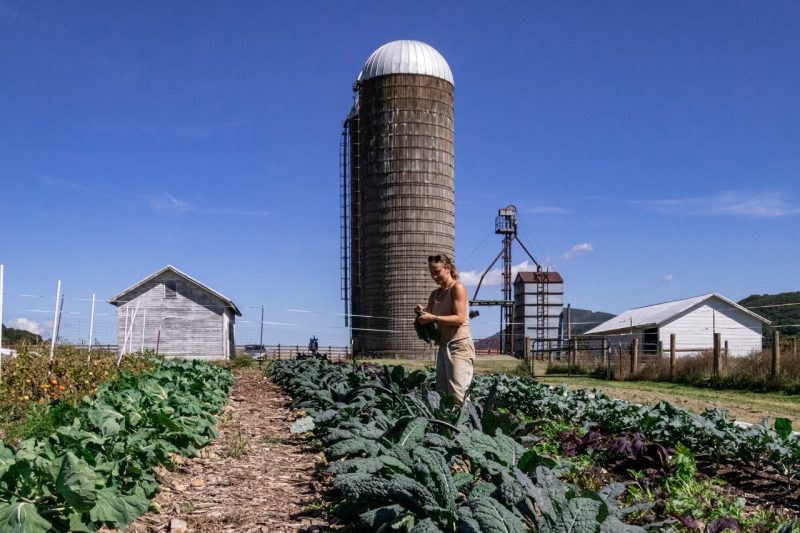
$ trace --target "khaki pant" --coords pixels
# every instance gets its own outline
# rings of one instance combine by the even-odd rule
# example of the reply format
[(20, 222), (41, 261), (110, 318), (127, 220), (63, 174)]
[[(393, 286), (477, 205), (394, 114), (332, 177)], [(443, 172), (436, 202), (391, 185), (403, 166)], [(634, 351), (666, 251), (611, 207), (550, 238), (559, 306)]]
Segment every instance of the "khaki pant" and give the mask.
[(436, 388), (438, 393), (452, 396), (458, 404), (463, 404), (466, 393), (472, 381), (473, 375), (473, 365), (475, 357), (475, 350), (473, 340), (468, 337), (445, 344), (439, 346), (437, 357)]

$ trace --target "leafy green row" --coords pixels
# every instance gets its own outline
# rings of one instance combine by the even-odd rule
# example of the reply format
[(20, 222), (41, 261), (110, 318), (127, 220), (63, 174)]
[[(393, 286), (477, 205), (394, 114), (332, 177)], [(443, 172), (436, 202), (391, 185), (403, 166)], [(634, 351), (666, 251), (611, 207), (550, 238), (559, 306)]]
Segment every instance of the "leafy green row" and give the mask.
[(697, 454), (709, 454), (712, 459), (729, 461), (775, 472), (790, 479), (800, 476), (800, 437), (792, 433), (791, 422), (786, 419), (777, 419), (771, 428), (766, 420), (748, 428), (741, 428), (720, 409), (710, 409), (700, 414), (694, 414), (663, 401), (653, 406), (645, 406), (612, 398), (598, 391), (581, 390), (569, 393), (564, 387), (553, 388), (532, 379), (503, 375), (475, 379), (474, 392), (479, 396), (488, 393), (490, 388), (496, 387), (497, 404), (534, 418), (545, 418), (601, 426), (609, 433), (632, 431), (641, 433), (654, 442), (673, 447), (682, 444)]
[(22, 442), (16, 451), (0, 442), (0, 530), (31, 533), (50, 531), (94, 531), (103, 526), (123, 528), (148, 509), (149, 501), (160, 488), (152, 469), (159, 464), (171, 466), (170, 453), (185, 455), (194, 454), (216, 436), (214, 413), (220, 413), (234, 381), (229, 370), (194, 362), (166, 362), (152, 372), (138, 376), (122, 375), (117, 381), (100, 386), (94, 398), (84, 397), (72, 425), (60, 427), (46, 439), (29, 439)]
[(525, 450), (521, 444), (496, 427), (487, 434), (484, 423), (494, 417), (492, 393), (473, 404), (457, 408), (449, 397), (442, 397), (425, 387), (425, 372), (406, 373), (402, 367), (387, 368), (339, 366), (320, 361), (277, 361), (269, 371), (272, 378), (294, 396), (296, 406), (304, 408), (309, 415), (295, 422), (294, 432), (311, 431), (323, 446), (339, 499), (336, 514), (349, 526), (371, 531), (437, 532), (442, 531), (644, 531), (639, 527), (624, 523), (625, 516), (643, 507), (622, 508), (618, 499), (624, 490), (623, 484), (614, 483), (595, 493), (581, 490), (560, 480), (552, 469), (547, 468), (535, 452)]

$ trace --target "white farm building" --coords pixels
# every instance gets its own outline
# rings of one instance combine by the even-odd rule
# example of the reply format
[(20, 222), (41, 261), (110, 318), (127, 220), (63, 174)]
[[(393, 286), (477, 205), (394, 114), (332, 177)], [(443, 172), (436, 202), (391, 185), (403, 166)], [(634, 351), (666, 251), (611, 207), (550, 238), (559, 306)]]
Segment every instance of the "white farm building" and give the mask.
[(241, 316), (241, 312), (231, 300), (171, 265), (167, 265), (112, 298), (109, 302), (117, 307), (118, 343), (120, 350), (128, 353), (143, 350), (154, 350), (161, 355), (203, 359), (222, 359), (232, 357), (235, 353), (234, 325), (236, 316)]
[(669, 349), (671, 333), (676, 335), (676, 349), (678, 353), (696, 352), (713, 349), (714, 333), (720, 333), (722, 343), (727, 342), (730, 356), (742, 356), (762, 350), (762, 326), (771, 322), (734, 302), (716, 293), (710, 293), (695, 297), (631, 309), (605, 322), (583, 334), (584, 337), (607, 337), (612, 348), (620, 345), (628, 350), (634, 338), (638, 338), (643, 353), (655, 352), (660, 340), (665, 351)]

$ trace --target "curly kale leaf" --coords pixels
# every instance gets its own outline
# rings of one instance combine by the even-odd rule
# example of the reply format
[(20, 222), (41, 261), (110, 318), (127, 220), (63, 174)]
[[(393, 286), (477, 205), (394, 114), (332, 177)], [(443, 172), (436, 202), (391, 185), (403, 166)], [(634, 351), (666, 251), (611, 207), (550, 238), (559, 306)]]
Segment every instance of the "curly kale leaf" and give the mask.
[(462, 492), (469, 488), (475, 481), (475, 477), (468, 472), (460, 472), (453, 475), (453, 480), (455, 487), (457, 491)]
[(384, 467), (384, 463), (377, 457), (369, 457), (367, 458), (355, 458), (333, 463), (328, 469), (328, 473), (333, 474), (343, 474), (356, 473), (373, 474), (378, 472)]
[(435, 524), (429, 517), (425, 519), (416, 523), (409, 533), (442, 533), (442, 530), (438, 527)]
[(484, 497), (474, 500), (470, 500), (469, 504), (472, 511), (474, 519), (478, 522), (481, 531), (488, 533), (514, 533), (527, 531), (528, 527), (514, 514), (505, 507), (502, 503), (491, 497)]
[(388, 485), (390, 481), (365, 473), (354, 473), (350, 474), (342, 474), (337, 476), (334, 481), (334, 488), (342, 492), (346, 499), (355, 500), (367, 499), (373, 501), (380, 501), (385, 500), (389, 493)]
[(359, 518), (363, 524), (367, 526), (373, 531), (377, 531), (383, 526), (393, 522), (406, 511), (400, 505), (389, 505), (370, 510), (360, 515)]
[(443, 456), (437, 452), (418, 446), (412, 450), (412, 457), (416, 462), (413, 470), (418, 473), (427, 487), (434, 495), (440, 507), (455, 511), (455, 501), (458, 495), (449, 467)]
[(347, 439), (337, 442), (326, 449), (326, 454), (329, 459), (336, 459), (344, 457), (363, 456), (373, 456), (378, 455), (381, 451), (381, 447), (374, 441), (365, 439), (361, 437), (354, 437), (356, 438)]

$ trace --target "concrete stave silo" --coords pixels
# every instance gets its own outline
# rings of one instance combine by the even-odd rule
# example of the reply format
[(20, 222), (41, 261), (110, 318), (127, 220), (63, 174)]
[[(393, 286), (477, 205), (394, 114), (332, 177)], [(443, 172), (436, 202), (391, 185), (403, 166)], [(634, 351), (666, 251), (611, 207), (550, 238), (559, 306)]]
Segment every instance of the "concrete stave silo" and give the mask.
[(354, 107), (346, 123), (349, 137), (349, 295), (351, 303), (353, 344), (355, 352), (394, 357), (420, 357), (426, 354), (424, 343), (417, 339), (412, 326), (413, 305), (425, 302), (434, 286), (427, 271), (427, 256), (433, 253), (454, 253), (454, 151), (453, 78), (447, 62), (434, 48), (417, 41), (394, 41), (376, 50), (367, 61), (355, 86), (358, 93)]

